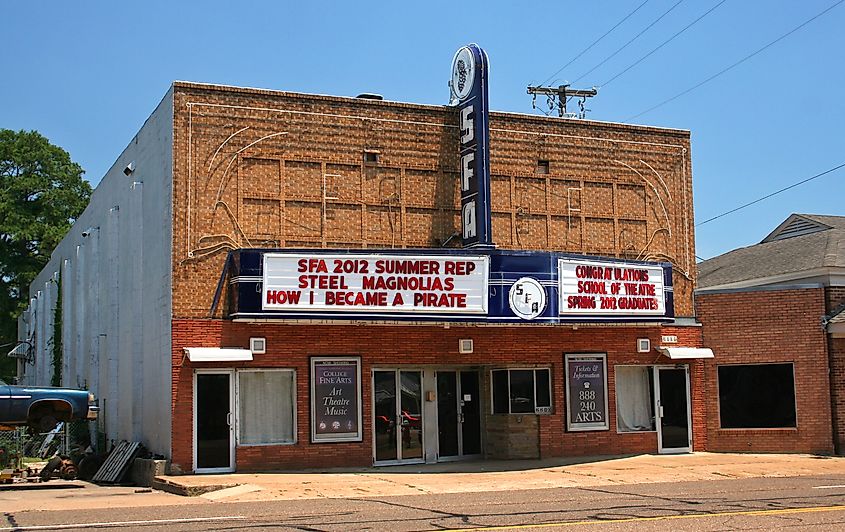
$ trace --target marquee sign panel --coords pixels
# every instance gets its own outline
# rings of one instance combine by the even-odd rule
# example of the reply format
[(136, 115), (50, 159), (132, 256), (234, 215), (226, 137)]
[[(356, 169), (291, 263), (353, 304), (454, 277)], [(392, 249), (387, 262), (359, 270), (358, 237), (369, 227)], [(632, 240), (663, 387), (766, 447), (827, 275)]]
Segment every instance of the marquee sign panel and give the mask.
[(347, 254), (341, 255), (306, 253), (297, 254), (266, 253), (264, 257), (264, 270), (262, 292), (262, 309), (301, 312), (335, 310), (350, 312), (421, 313), (487, 314), (488, 256), (462, 256), (450, 257), (418, 255)]
[(226, 314), (229, 318), (243, 320), (253, 319), (464, 322), (491, 323), (640, 322), (669, 321), (674, 315), (671, 264), (616, 260), (549, 252), (490, 249), (431, 249), (332, 250), (242, 249), (230, 253), (215, 300), (221, 300), (225, 280), (228, 284)]

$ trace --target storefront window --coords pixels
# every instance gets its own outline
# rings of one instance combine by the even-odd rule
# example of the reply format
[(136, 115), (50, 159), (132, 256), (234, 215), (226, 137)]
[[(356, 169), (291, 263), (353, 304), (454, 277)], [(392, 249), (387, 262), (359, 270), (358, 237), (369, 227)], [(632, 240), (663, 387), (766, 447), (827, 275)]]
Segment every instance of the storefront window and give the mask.
[(795, 393), (793, 365), (789, 362), (784, 364), (728, 365), (718, 367), (719, 400), (721, 428), (789, 428), (796, 427)]
[(655, 422), (653, 410), (653, 375), (651, 366), (615, 366), (617, 428), (618, 432), (630, 432), (655, 431)]
[(295, 372), (291, 370), (247, 370), (238, 372), (238, 444), (243, 445), (276, 444), (295, 443)]
[(551, 412), (550, 369), (510, 369), (508, 370), (494, 370), (491, 373), (493, 402), (493, 414), (547, 414)]

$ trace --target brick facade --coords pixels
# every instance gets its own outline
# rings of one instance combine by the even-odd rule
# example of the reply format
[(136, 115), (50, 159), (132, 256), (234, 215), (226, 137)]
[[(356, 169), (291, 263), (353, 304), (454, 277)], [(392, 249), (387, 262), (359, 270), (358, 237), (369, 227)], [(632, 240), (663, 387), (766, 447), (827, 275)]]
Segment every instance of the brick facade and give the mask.
[[(496, 458), (552, 457), (657, 452), (656, 432), (617, 433), (614, 370), (615, 365), (669, 363), (666, 359), (657, 360), (655, 353), (636, 353), (636, 338), (649, 338), (654, 345), (659, 344), (661, 334), (677, 335), (685, 345), (699, 345), (699, 329), (671, 327), (582, 327), (575, 330), (569, 327), (469, 327), (342, 325), (248, 324), (216, 320), (182, 319), (173, 321), (173, 448), (172, 463), (175, 470), (188, 471), (192, 469), (193, 373), (196, 368), (285, 368), (297, 370), (297, 444), (291, 445), (237, 447), (236, 454), (238, 471), (312, 467), (361, 466), (372, 464), (372, 368), (377, 367), (447, 367), (474, 368), (480, 370), (483, 382), (482, 403), (485, 419), (482, 442), (498, 437), (525, 439), (526, 435), (537, 443), (525, 447), (524, 452), (514, 452), (512, 446), (499, 442), (486, 446), (486, 456)], [(340, 355), (362, 356), (363, 442), (310, 444), (309, 356)], [(565, 353), (599, 352), (607, 352), (610, 429), (605, 431), (569, 432), (565, 430), (565, 413), (563, 357)], [(551, 368), (553, 411), (552, 415), (491, 415), (489, 397), (489, 369), (513, 366)], [(183, 347), (247, 346), (250, 336), (264, 336), (267, 341), (267, 353), (243, 363), (192, 364), (184, 355)], [(692, 364), (690, 383), (692, 397), (694, 448), (705, 448), (701, 362)], [(460, 338), (473, 338), (475, 346), (472, 354), (459, 354), (457, 349)]]
[[(837, 454), (845, 454), (845, 338), (828, 336), (828, 347), (830, 371), (831, 405), (832, 412), (834, 444)], [(826, 287), (826, 313), (829, 315), (840, 310), (845, 303), (845, 286)]]
[[(764, 290), (726, 293), (698, 294), (696, 298), (696, 315), (703, 325), (703, 343), (714, 350), (717, 358), (706, 361), (703, 380), (705, 395), (707, 450), (720, 451), (829, 453), (833, 451), (831, 421), (831, 399), (828, 373), (827, 336), (821, 327), (821, 318), (825, 313), (826, 291), (820, 287), (804, 289)], [(720, 429), (717, 367), (726, 364), (756, 364), (786, 362), (794, 364), (797, 428), (771, 429)]]
[[(227, 250), (238, 247), (327, 248), (438, 248), (459, 230), (458, 139), (457, 115), (454, 108), (178, 83), (174, 84), (173, 269), (173, 313), (175, 318), (206, 318)], [(694, 275), (694, 240), (689, 132), (685, 131), (492, 112), (490, 122), (493, 240), (499, 248), (553, 250), (592, 255), (673, 262), (676, 315), (691, 316)], [(364, 150), (378, 152), (378, 163), (364, 162)], [(549, 174), (537, 174), (538, 160), (549, 161)]]
[[(173, 469), (187, 471), (193, 467), (193, 377), (195, 368), (213, 368), (215, 364), (193, 364), (184, 356), (184, 347), (247, 347), (250, 335), (266, 337), (269, 351), (247, 364), (225, 363), (225, 367), (296, 368), (297, 444), (237, 448), (237, 470), (368, 465), (372, 464), (372, 367), (478, 367), (484, 396), (489, 397), (489, 368), (510, 366), (551, 368), (554, 410), (552, 415), (510, 416), (490, 414), (489, 400), (482, 421), (488, 456), (508, 458), (656, 452), (656, 432), (616, 433), (614, 365), (670, 363), (653, 353), (636, 353), (636, 338), (647, 337), (658, 346), (661, 333), (679, 335), (679, 346), (701, 346), (699, 327), (570, 326), (468, 327), (243, 323), (222, 320), (224, 304), (213, 317), (209, 310), (228, 250), (239, 248), (421, 248), (459, 245), (458, 120), (455, 108), (180, 83), (174, 83), (172, 284), (173, 298), (172, 345), (173, 376), (172, 455)], [(685, 131), (492, 112), (490, 122), (493, 240), (499, 248), (554, 251), (673, 263), (675, 314), (693, 315), (694, 239), (689, 131)], [(364, 415), (362, 443), (310, 444), (308, 358), (315, 355), (361, 355)], [(610, 431), (566, 433), (562, 355), (569, 352), (607, 352)], [(703, 364), (691, 363), (694, 447), (705, 447)], [(476, 341), (473, 355), (457, 354), (459, 337)], [(365, 160), (365, 152), (378, 160)]]

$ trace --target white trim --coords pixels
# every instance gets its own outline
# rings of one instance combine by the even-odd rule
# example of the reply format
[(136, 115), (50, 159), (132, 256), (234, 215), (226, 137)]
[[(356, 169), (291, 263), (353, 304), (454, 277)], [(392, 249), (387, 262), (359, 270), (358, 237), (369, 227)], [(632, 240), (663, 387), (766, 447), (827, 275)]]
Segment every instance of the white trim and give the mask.
[[(765, 277), (759, 277), (698, 288), (695, 290), (696, 294), (706, 294), (712, 292), (724, 290), (763, 287), (773, 290), (780, 288), (774, 285), (795, 281), (799, 281), (803, 283), (814, 283), (816, 278), (821, 278), (820, 284), (832, 286), (845, 286), (845, 268), (831, 266), (791, 272)], [(823, 282), (827, 278), (827, 283)]]
[[(285, 446), (294, 445), (298, 443), (297, 375), (296, 369), (290, 368), (247, 368), (235, 370), (235, 401), (234, 410), (235, 438), (236, 446), (241, 447), (272, 446)], [(258, 373), (260, 372), (288, 372), (292, 373), (292, 386), (291, 390), (292, 400), (292, 431), (293, 436), (292, 441), (286, 442), (271, 442), (253, 443), (245, 444), (240, 441), (240, 435), (239, 431), (240, 427), (240, 375), (244, 373)]]
[[(688, 365), (683, 365), (681, 368), (676, 365), (657, 365), (653, 367), (654, 377), (654, 398), (655, 420), (657, 434), (658, 454), (680, 454), (692, 452), (693, 448), (692, 420), (691, 405), (690, 382), (690, 374)], [(684, 447), (670, 448), (663, 447), (662, 438), (662, 427), (660, 411), (660, 389), (659, 374), (660, 370), (679, 370), (683, 369), (685, 376), (685, 383), (688, 438), (688, 446)]]
[(663, 355), (672, 360), (708, 359), (714, 357), (713, 349), (707, 348), (679, 347), (672, 347), (656, 346), (655, 349)]
[[(235, 439), (235, 420), (236, 416), (234, 395), (235, 391), (234, 381), (235, 369), (195, 369), (193, 375), (193, 425), (192, 450), (193, 462), (192, 464), (194, 473), (223, 473), (234, 472), (236, 467), (235, 454), (235, 448), (236, 444)], [(197, 465), (197, 377), (201, 374), (225, 374), (229, 375), (229, 411), (233, 421), (229, 427), (230, 449), (230, 463), (229, 467), (214, 468), (199, 468)]]
[[(651, 373), (653, 380), (654, 376), (653, 371), (654, 366), (649, 364), (618, 364), (613, 366), (614, 376), (614, 396), (616, 420), (616, 434), (628, 434), (655, 433), (657, 430), (657, 423), (656, 414), (654, 417), (655, 428), (650, 430), (620, 430), (619, 427), (618, 416), (619, 406), (618, 390), (617, 390), (619, 379), (618, 381), (617, 369), (621, 367), (631, 367), (642, 368)], [(649, 392), (649, 399), (652, 404), (652, 408), (654, 409), (655, 400), (654, 385), (652, 380)]]
[(183, 348), (191, 362), (224, 362), (249, 361), (253, 360), (252, 352), (248, 349), (236, 348), (210, 348), (205, 347), (201, 348)]

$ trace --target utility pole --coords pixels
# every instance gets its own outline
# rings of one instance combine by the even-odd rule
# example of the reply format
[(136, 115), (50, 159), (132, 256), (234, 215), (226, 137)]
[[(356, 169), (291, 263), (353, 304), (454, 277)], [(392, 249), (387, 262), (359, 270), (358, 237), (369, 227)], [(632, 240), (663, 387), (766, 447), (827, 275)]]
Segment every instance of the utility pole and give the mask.
[(547, 101), (550, 111), (557, 106), (560, 117), (567, 116), (567, 101), (571, 98), (579, 98), (579, 112), (576, 116), (581, 119), (585, 118), (587, 110), (585, 107), (586, 98), (596, 96), (598, 91), (595, 87), (591, 89), (572, 89), (566, 84), (555, 87), (527, 86), (527, 93), (532, 95), (532, 108), (537, 108), (536, 103), (536, 98), (538, 94), (547, 96)]

